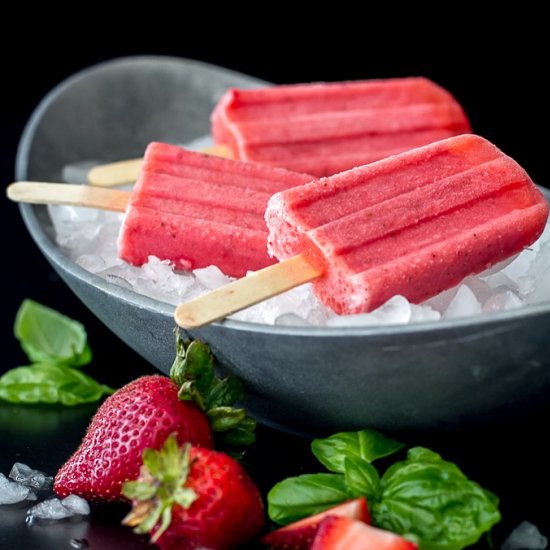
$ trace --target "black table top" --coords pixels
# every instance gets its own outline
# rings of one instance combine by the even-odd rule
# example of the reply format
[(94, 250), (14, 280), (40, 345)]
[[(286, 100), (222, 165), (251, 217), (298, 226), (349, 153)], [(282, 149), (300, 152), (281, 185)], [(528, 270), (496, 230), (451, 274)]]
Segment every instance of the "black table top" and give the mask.
[[(490, 62), (472, 46), (467, 50), (456, 48), (448, 59), (437, 61), (426, 57), (426, 44), (414, 46), (399, 61), (389, 56), (358, 65), (358, 61), (328, 67), (322, 44), (317, 56), (308, 51), (286, 49), (255, 61), (245, 57), (243, 48), (225, 50), (225, 57), (213, 50), (163, 44), (157, 48), (114, 46), (102, 50), (84, 49), (80, 58), (60, 62), (54, 47), (19, 60), (31, 65), (30, 75), (41, 76), (34, 81), (23, 69), (16, 68), (24, 92), (10, 91), (11, 110), (3, 112), (0, 121), (0, 175), (3, 185), (12, 179), (16, 145), (24, 123), (36, 103), (47, 90), (75, 70), (102, 59), (135, 53), (158, 53), (197, 57), (247, 71), (260, 77), (280, 82), (290, 81), (401, 76), (409, 74), (426, 74), (452, 90), (464, 104), (477, 131), (491, 139), (522, 163), (538, 182), (544, 185), (549, 183), (543, 144), (531, 133), (538, 123), (548, 126), (547, 111), (541, 77), (537, 79), (529, 55), (539, 44), (524, 43), (523, 55), (511, 56), (512, 50), (504, 38), (500, 44), (504, 57), (496, 56)], [(546, 536), (550, 536), (548, 496), (550, 492), (550, 470), (548, 466), (547, 439), (550, 407), (527, 418), (520, 418), (506, 425), (466, 432), (413, 435), (405, 442), (428, 446), (459, 465), (467, 475), (500, 496), (503, 521), (493, 530), (496, 549), (512, 529), (523, 520), (534, 522)], [(3, 359), (0, 365), (0, 374), (13, 367), (25, 364), (26, 358), (11, 333), (15, 313), (22, 299), (30, 297), (83, 322), (86, 327), (95, 358), (88, 372), (101, 382), (118, 387), (141, 374), (155, 372), (153, 368), (109, 332), (71, 293), (41, 256), (27, 234), (16, 207), (1, 196), (5, 257), (15, 259), (4, 279), (4, 301), (0, 323)], [(72, 408), (33, 407), (0, 404), (0, 472), (7, 474), (14, 462), (20, 461), (53, 475), (76, 447), (95, 408), (91, 405)], [(121, 550), (151, 547), (118, 523), (127, 509), (123, 506), (95, 506), (89, 519), (79, 522), (63, 522), (48, 526), (29, 526), (24, 523), (25, 509), (0, 509), (0, 547), (43, 550), (69, 548), (71, 539), (86, 539), (92, 548)], [(309, 441), (260, 426), (257, 445), (247, 454), (246, 463), (252, 475), (264, 491), (283, 477), (312, 471), (317, 466), (309, 451)], [(506, 109), (513, 102), (520, 106), (516, 109)], [(50, 61), (49, 73), (41, 65)]]

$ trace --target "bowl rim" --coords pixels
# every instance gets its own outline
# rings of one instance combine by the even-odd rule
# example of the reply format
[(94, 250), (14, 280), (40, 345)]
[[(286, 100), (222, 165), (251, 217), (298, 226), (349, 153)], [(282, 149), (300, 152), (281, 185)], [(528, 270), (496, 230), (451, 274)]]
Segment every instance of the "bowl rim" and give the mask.
[[(378, 326), (346, 326), (340, 327), (271, 325), (230, 319), (226, 319), (209, 325), (238, 331), (290, 336), (315, 337), (336, 337), (340, 336), (353, 337), (380, 336), (386, 337), (408, 335), (428, 332), (433, 333), (454, 331), (464, 328), (477, 328), (481, 331), (495, 330), (495, 326), (507, 322), (521, 321), (525, 317), (550, 314), (550, 301), (505, 311), (494, 312), (473, 317)], [(68, 258), (47, 234), (37, 216), (37, 209), (46, 209), (44, 205), (33, 205), (20, 203), (19, 208), (24, 222), (32, 238), (54, 267), (62, 270), (81, 282), (97, 288), (115, 299), (123, 300), (126, 304), (158, 314), (173, 317), (176, 306), (136, 293), (132, 290), (121, 287), (87, 271)], [(201, 61), (181, 57), (148, 55), (139, 55), (113, 58), (87, 67), (68, 77), (53, 88), (39, 103), (26, 124), (19, 142), (16, 155), (15, 172), (17, 180), (26, 180), (28, 164), (32, 143), (36, 129), (50, 107), (63, 92), (79, 81), (93, 75), (97, 72), (117, 64), (129, 65), (138, 64), (144, 61), (167, 62), (225, 73), (230, 76), (243, 77), (260, 84), (267, 82), (242, 73)], [(546, 198), (550, 200), (550, 191), (539, 187)], [(200, 328), (189, 332), (200, 332)]]

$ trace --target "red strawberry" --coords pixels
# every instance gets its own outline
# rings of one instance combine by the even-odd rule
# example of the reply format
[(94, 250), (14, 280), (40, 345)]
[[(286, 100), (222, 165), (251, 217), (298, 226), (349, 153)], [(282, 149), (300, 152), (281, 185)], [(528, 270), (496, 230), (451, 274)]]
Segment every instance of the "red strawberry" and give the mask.
[(212, 432), (207, 418), (193, 402), (178, 400), (178, 385), (169, 378), (157, 374), (140, 378), (123, 387), (107, 399), (98, 410), (89, 427), (79, 448), (57, 473), (54, 484), (55, 493), (62, 498), (70, 494), (77, 494), (91, 501), (112, 501), (121, 499), (121, 487), (124, 482), (138, 477), (143, 449), (148, 448), (160, 448), (170, 433), (177, 433), (177, 441), (212, 448)]
[(262, 538), (262, 542), (266, 545), (274, 549), (295, 550), (309, 550), (320, 524), (325, 517), (330, 516), (337, 516), (346, 517), (367, 523), (370, 523), (370, 517), (367, 506), (366, 498), (362, 497), (354, 500), (351, 500), (326, 510), (318, 514), (303, 519), (273, 531), (269, 533)]
[(150, 532), (153, 536), (151, 540), (164, 550), (186, 550), (202, 548), (224, 550), (236, 547), (249, 541), (262, 529), (264, 521), (263, 505), (259, 491), (240, 464), (226, 454), (202, 448), (192, 447), (188, 444), (180, 448), (172, 435), (160, 451), (146, 450), (143, 455), (143, 463), (139, 480), (125, 483), (123, 493), (133, 501), (133, 509), (122, 523), (135, 527), (138, 533)]
[(328, 516), (321, 523), (310, 550), (417, 550), (417, 545), (393, 533), (370, 526), (362, 522), (344, 517)]

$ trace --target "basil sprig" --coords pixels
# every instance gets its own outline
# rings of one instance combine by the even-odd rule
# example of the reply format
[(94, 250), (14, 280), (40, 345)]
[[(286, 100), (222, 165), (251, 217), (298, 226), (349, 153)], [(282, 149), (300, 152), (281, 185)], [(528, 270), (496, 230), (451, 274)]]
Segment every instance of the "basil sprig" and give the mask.
[(0, 399), (11, 403), (28, 404), (41, 403), (71, 405), (94, 402), (115, 391), (105, 385), (99, 384), (95, 380), (78, 369), (91, 361), (92, 355), (87, 339), (87, 334), (82, 324), (67, 317), (52, 309), (28, 299), (23, 301), (17, 313), (13, 331), (32, 364), (12, 369), (0, 377)]
[(286, 524), (322, 511), (349, 499), (366, 496), (374, 525), (400, 534), (418, 543), (421, 550), (459, 550), (474, 543), (501, 518), (496, 497), (465, 476), (455, 464), (445, 461), (436, 453), (426, 448), (418, 447), (409, 449), (406, 459), (395, 463), (381, 476), (372, 461), (389, 456), (402, 449), (403, 445), (372, 430), (363, 430), (358, 432), (345, 432), (312, 441), (312, 451), (321, 463), (333, 473), (308, 474), (286, 479), (274, 486), (268, 494), (268, 512), (271, 519), (277, 523)]

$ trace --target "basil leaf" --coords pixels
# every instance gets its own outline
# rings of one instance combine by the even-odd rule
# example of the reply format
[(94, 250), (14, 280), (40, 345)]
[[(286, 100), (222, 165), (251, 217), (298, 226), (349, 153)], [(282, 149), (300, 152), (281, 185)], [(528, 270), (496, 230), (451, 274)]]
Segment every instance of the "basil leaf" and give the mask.
[(370, 463), (377, 459), (390, 455), (401, 449), (404, 445), (392, 439), (386, 437), (373, 430), (366, 429), (355, 432), (341, 432), (327, 438), (314, 440), (311, 446), (313, 453), (317, 458), (328, 470), (339, 473), (345, 473), (345, 458), (356, 458)]
[(382, 478), (382, 499), (371, 508), (376, 526), (418, 539), (422, 550), (458, 550), (475, 543), (481, 535), (499, 521), (501, 517), (494, 499), (494, 495), (490, 495), (476, 483), (468, 479), (455, 464), (445, 461), (436, 453), (424, 448), (418, 447), (409, 450), (407, 459), (397, 463), (388, 469)]
[(74, 405), (98, 401), (103, 395), (114, 393), (112, 389), (107, 386), (99, 384), (89, 376), (76, 369), (71, 368), (65, 365), (54, 365), (41, 363), (31, 366), (18, 367), (7, 372), (0, 378), (0, 399), (14, 403), (60, 403), (64, 405)]
[(380, 479), (376, 468), (367, 462), (354, 458), (349, 457), (345, 459), (345, 483), (353, 497), (358, 497), (365, 496), (370, 504), (378, 500), (380, 493)]
[(72, 366), (81, 366), (90, 362), (92, 357), (91, 351), (87, 343), (87, 335), (83, 325), (49, 308), (26, 298), (21, 305), (17, 313), (14, 328), (14, 333), (30, 360), (37, 363), (61, 363)]
[(351, 498), (351, 495), (346, 486), (344, 475), (321, 473), (318, 474), (309, 474), (288, 478), (278, 483), (269, 491), (267, 499), (269, 516), (275, 523), (287, 524), (302, 518), (316, 514)]

